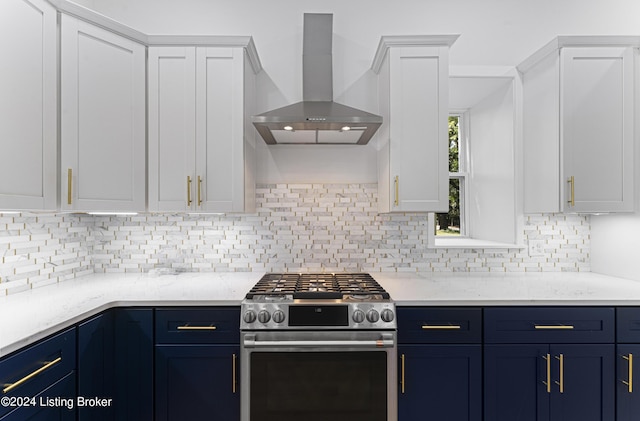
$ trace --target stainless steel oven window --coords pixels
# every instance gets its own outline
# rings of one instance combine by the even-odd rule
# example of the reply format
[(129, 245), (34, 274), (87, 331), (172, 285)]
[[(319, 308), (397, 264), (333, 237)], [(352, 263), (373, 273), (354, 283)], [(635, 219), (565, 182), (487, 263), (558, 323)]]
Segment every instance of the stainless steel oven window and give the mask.
[(300, 421), (351, 421), (356, 420), (387, 421), (387, 403), (386, 352), (313, 352), (253, 353), (251, 357), (250, 409), (251, 421)]
[[(397, 421), (397, 357), (395, 343), (395, 332), (322, 333), (320, 338), (318, 332), (266, 332), (244, 334), (241, 356), (242, 378), (241, 393), (241, 421), (321, 421), (352, 421), (356, 420), (379, 421)], [(315, 339), (319, 345), (313, 345), (311, 338)]]

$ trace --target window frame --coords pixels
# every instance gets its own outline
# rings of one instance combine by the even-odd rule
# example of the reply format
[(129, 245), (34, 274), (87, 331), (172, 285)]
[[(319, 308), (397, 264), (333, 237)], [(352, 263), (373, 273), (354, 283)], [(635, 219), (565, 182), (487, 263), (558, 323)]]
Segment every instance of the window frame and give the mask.
[(450, 110), (448, 117), (458, 117), (458, 172), (449, 172), (448, 180), (455, 179), (460, 180), (459, 185), (460, 227), (460, 235), (438, 235), (436, 228), (437, 220), (436, 215), (439, 213), (430, 213), (429, 218), (433, 220), (430, 226), (433, 226), (433, 237), (440, 239), (444, 238), (451, 239), (466, 239), (470, 238), (469, 231), (469, 213), (467, 210), (467, 206), (469, 199), (469, 169), (470, 165), (469, 142), (469, 125), (468, 110)]

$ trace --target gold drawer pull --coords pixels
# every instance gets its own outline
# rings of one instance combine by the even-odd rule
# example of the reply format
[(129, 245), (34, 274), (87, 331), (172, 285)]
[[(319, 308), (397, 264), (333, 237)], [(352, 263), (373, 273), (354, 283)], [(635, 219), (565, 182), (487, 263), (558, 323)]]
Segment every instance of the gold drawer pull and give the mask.
[(395, 194), (394, 197), (394, 206), (398, 207), (399, 205), (399, 176), (395, 176), (394, 181)]
[(546, 360), (546, 381), (543, 381), (543, 384), (545, 384), (547, 393), (551, 393), (551, 357), (549, 353), (547, 353), (546, 356), (541, 357)]
[(3, 390), (4, 395), (17, 387), (47, 370), (56, 364), (62, 361), (62, 357), (59, 357), (54, 360), (45, 364), (45, 365), (29, 374), (16, 382), (12, 384), (8, 384)]
[(212, 331), (217, 329), (217, 327), (212, 325), (206, 326), (199, 326), (183, 325), (177, 327), (177, 330), (199, 330)]
[(461, 325), (422, 325), (422, 329), (425, 330), (457, 330), (461, 329)]
[(628, 356), (622, 356), (622, 358), (628, 361), (628, 381), (622, 381), (622, 383), (628, 386), (628, 393), (633, 393), (633, 354), (630, 353)]
[(540, 330), (570, 330), (574, 329), (574, 325), (535, 325), (535, 329)]
[(555, 382), (559, 387), (559, 391), (560, 393), (564, 393), (564, 356), (563, 354), (559, 354), (559, 356), (555, 356), (556, 359), (559, 360), (559, 382)]
[(190, 176), (187, 176), (187, 205), (190, 207), (192, 204), (191, 192), (191, 188), (192, 180)]
[(72, 204), (72, 170), (70, 167), (67, 174), (68, 182), (67, 188), (68, 186), (67, 197), (67, 204), (70, 205)]
[(570, 176), (567, 181), (570, 185), (570, 198), (568, 201), (569, 205), (573, 207), (574, 205), (575, 207), (575, 178), (574, 176)]
[(200, 206), (202, 205), (201, 190), (202, 184), (202, 180), (201, 176), (197, 176), (197, 205)]

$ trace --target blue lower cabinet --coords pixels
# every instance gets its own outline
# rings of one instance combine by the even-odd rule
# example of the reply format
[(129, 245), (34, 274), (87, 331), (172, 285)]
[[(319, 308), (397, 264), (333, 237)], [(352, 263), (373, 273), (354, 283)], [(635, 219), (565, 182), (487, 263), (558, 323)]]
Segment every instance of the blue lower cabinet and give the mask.
[[(30, 346), (0, 360), (0, 396), (2, 400), (0, 407), (0, 420), (75, 420), (76, 414), (75, 398), (77, 393), (76, 388), (76, 329), (71, 328)], [(49, 401), (50, 396), (55, 401)]]
[(399, 421), (431, 420), (462, 421), (480, 421), (482, 417), (482, 352), (481, 345), (400, 345), (397, 350), (400, 357), (399, 377), (400, 385), (398, 401)]
[(153, 309), (113, 309), (105, 312), (78, 325), (78, 397), (94, 399), (95, 404), (78, 407), (78, 420), (83, 421), (108, 421), (112, 420), (125, 421), (151, 421), (153, 417)]
[(122, 308), (116, 310), (114, 323), (115, 327), (115, 378), (116, 382), (114, 398), (115, 421), (153, 421), (154, 397), (153, 393), (154, 385), (154, 372), (153, 355), (154, 351), (153, 320), (153, 308)]
[(495, 421), (609, 421), (615, 419), (615, 377), (614, 344), (555, 344), (549, 345), (539, 344), (485, 345), (485, 373), (484, 377), (485, 403), (485, 419)]
[(80, 324), (78, 328), (78, 396), (105, 399), (111, 399), (110, 404), (103, 406), (84, 406), (78, 408), (78, 418), (82, 421), (108, 421), (114, 419), (113, 399), (115, 390), (115, 345), (114, 312), (108, 311)]
[[(640, 379), (640, 344), (621, 344), (617, 346), (617, 375), (616, 379), (617, 395), (617, 421), (637, 421), (640, 414), (640, 383), (634, 384), (633, 379)], [(636, 365), (632, 364), (634, 359), (636, 359)]]
[(237, 383), (237, 358), (239, 354), (239, 347), (222, 345), (174, 344), (176, 345), (156, 345), (156, 389), (155, 404), (157, 421), (210, 420), (230, 421), (239, 420), (240, 404)]
[(0, 421), (75, 421), (77, 406), (75, 372), (67, 374), (67, 375), (33, 398), (34, 400), (34, 405), (17, 408), (3, 417), (0, 417)]

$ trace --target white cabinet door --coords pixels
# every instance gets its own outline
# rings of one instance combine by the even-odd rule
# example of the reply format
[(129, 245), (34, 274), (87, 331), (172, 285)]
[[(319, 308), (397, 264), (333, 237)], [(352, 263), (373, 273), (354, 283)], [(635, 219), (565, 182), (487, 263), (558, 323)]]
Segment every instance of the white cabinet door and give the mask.
[(248, 124), (255, 78), (243, 48), (211, 47), (199, 46), (195, 47), (151, 47), (149, 51), (149, 210), (156, 211), (228, 212), (251, 212), (254, 206), (255, 183), (250, 169), (253, 165), (251, 144), (248, 140), (256, 130)]
[(561, 52), (561, 135), (563, 163), (561, 180), (562, 194), (561, 203), (565, 212), (603, 212), (632, 211), (634, 206), (633, 194), (634, 132), (634, 60), (632, 47), (623, 48), (605, 47), (601, 48), (563, 48)]
[(0, 107), (0, 210), (56, 210), (57, 118), (57, 47), (56, 10), (45, 0), (3, 0), (0, 5)]
[(206, 212), (238, 212), (245, 211), (245, 112), (246, 102), (244, 86), (245, 72), (244, 50), (240, 48), (215, 48), (201, 47), (196, 50), (196, 166), (197, 171), (195, 200), (199, 210)]
[(382, 129), (381, 136), (388, 136), (388, 145), (382, 148), (382, 161), (380, 167), (382, 168), (380, 186), (387, 189), (388, 193), (381, 195), (381, 212), (446, 212), (448, 208), (448, 140), (447, 129), (448, 107), (448, 47), (405, 47), (388, 49), (388, 68), (381, 71), (381, 79), (385, 85), (381, 89), (384, 95), (388, 95), (388, 110), (386, 104), (380, 104), (384, 114), (388, 115), (388, 128)]
[(148, 102), (149, 160), (149, 211), (189, 211), (196, 210), (194, 185), (198, 180), (195, 170), (195, 108), (196, 104), (195, 63), (196, 47), (150, 47), (148, 61)]
[(89, 211), (143, 211), (145, 207), (145, 72), (145, 46), (69, 16), (62, 14), (61, 27), (61, 197), (62, 209)]

